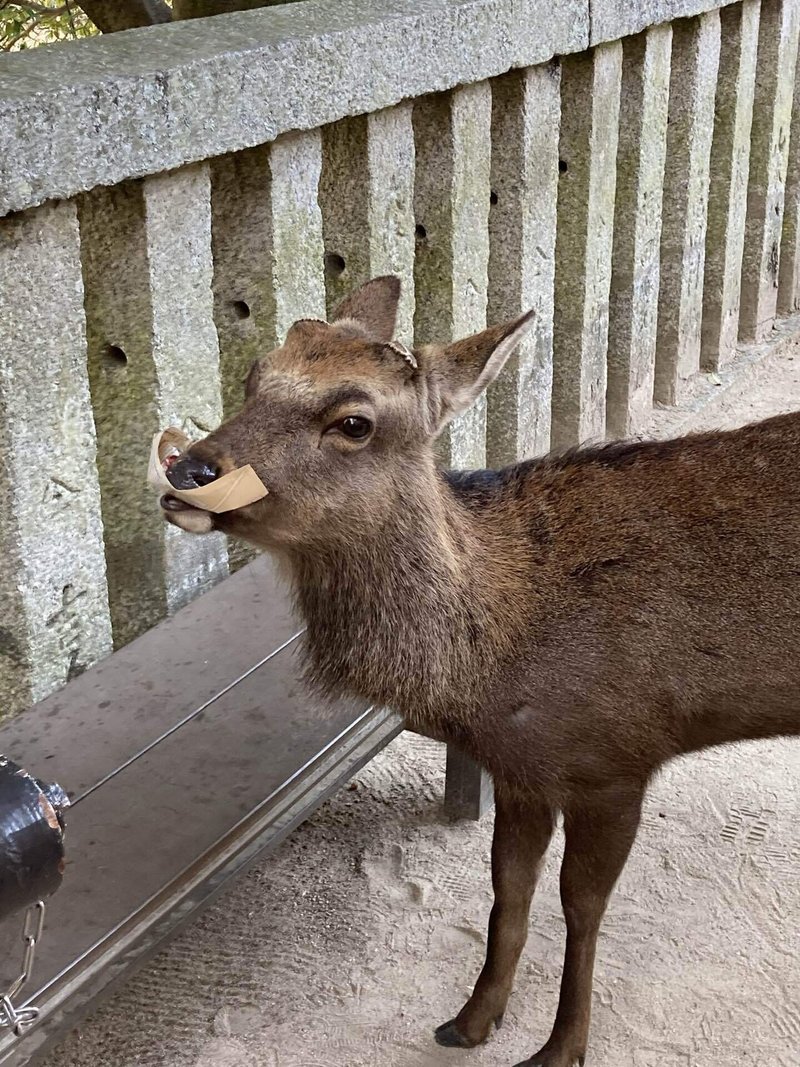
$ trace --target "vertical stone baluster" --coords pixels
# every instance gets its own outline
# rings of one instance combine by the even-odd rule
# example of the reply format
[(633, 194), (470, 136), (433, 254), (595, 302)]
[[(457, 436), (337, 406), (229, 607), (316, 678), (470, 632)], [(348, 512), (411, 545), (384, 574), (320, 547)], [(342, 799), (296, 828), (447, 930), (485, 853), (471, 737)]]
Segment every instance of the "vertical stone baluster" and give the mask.
[[(416, 150), (415, 196), (416, 240), (415, 280), (416, 304), (414, 326), (416, 343), (453, 340), (484, 328), (486, 321), (489, 247), (488, 216), (490, 204), (491, 116), (491, 88), (486, 82), (415, 101), (413, 120)], [(479, 818), (491, 804), (491, 783), (485, 772), (459, 751), (448, 746), (447, 761), (446, 809), (452, 817)], [(454, 422), (440, 438), (443, 460), (454, 468), (482, 468), (486, 459), (486, 402), (483, 398)]]
[(699, 373), (710, 159), (714, 122), (714, 107), (720, 48), (720, 20), (718, 10), (674, 23), (661, 245), (661, 268), (655, 384), (655, 399), (661, 403), (674, 404), (680, 401), (690, 380)]
[(735, 354), (738, 337), (741, 274), (747, 201), (747, 190), (760, 6), (759, 0), (745, 0), (721, 10), (721, 48), (711, 155), (703, 298), (701, 365), (704, 371), (714, 371), (728, 363)]
[(407, 344), (413, 343), (414, 287), (414, 144), (411, 103), (342, 121), (323, 128), (323, 162), (320, 189), (324, 239), (328, 314), (332, 313), (340, 301), (359, 285), (373, 277), (389, 273), (399, 276), (402, 283), (402, 295), (396, 332), (397, 338)]
[[(321, 143), (319, 131), (279, 137), (276, 142), (212, 160), (212, 232), (215, 318), (219, 336), (224, 408), (227, 417), (239, 409), (243, 401), (243, 385), (252, 362), (283, 342), (287, 328), (299, 317), (325, 317), (321, 215), (318, 200), (321, 160)], [(229, 543), (230, 567), (235, 570), (253, 557), (254, 551), (240, 541)]]
[(779, 315), (789, 315), (800, 309), (800, 55), (795, 75), (790, 140), (785, 194), (783, 227), (781, 245), (777, 310)]
[(271, 289), (273, 301), (272, 327), (267, 338), (270, 345), (281, 343), (288, 329), (297, 319), (305, 317), (326, 317), (324, 281), (322, 221), (318, 197), (322, 155), (320, 131), (284, 135), (272, 144), (270, 154), (270, 195), (272, 223)]
[(622, 67), (622, 44), (617, 42), (562, 60), (562, 90), (555, 284), (554, 366), (552, 417), (552, 443), (557, 448), (605, 436), (606, 370), (618, 130)]
[(52, 203), (0, 221), (0, 439), (0, 545), (3, 561), (0, 584), (3, 617), (0, 623), (0, 716), (10, 714), (40, 699), (112, 649), (96, 459), (96, 446), (86, 366), (86, 342), (78, 228), (75, 202)]
[(81, 199), (80, 212), (91, 391), (97, 429), (98, 457), (110, 602), (115, 645), (120, 647), (227, 574), (227, 551), (222, 534), (195, 540), (163, 522), (156, 495), (144, 482), (151, 434), (169, 424), (181, 426), (193, 438), (201, 437), (222, 420), (217, 336), (213, 320), (209, 175), (206, 164), (201, 164), (140, 181), (95, 190)]
[(747, 341), (761, 341), (770, 334), (776, 314), (785, 186), (788, 162), (793, 92), (798, 50), (798, 35), (800, 31), (800, 0), (763, 0), (761, 10), (749, 173), (748, 200), (741, 287), (740, 339)]
[[(415, 275), (416, 307), (414, 324), (416, 343), (454, 340), (482, 329), (486, 323), (489, 247), (488, 217), (490, 204), (491, 86), (485, 82), (418, 100), (413, 110), (417, 162), (415, 184), (416, 250)], [(455, 420), (441, 438), (442, 456), (452, 467), (479, 468), (485, 464), (486, 405), (484, 396), (471, 409)]]
[(554, 289), (560, 111), (560, 66), (555, 62), (504, 75), (493, 82), (492, 143), (488, 317), (492, 324), (510, 320), (533, 308), (537, 312), (534, 326), (489, 392), (487, 416), (487, 463), (495, 468), (547, 451), (550, 440), (550, 410), (552, 386)]
[(622, 86), (620, 112), (609, 329), (606, 416), (608, 436), (626, 437), (640, 432), (652, 409), (656, 349), (660, 260), (661, 212), (667, 129), (672, 32), (671, 25), (662, 25), (624, 40)]
[(274, 340), (274, 301), (272, 258), (273, 226), (269, 144), (216, 158), (210, 162), (211, 180), (214, 317), (219, 339), (223, 410), (227, 418), (242, 406), (244, 381), (253, 362), (268, 351)]
[(318, 200), (321, 160), (321, 140), (319, 131), (281, 136), (273, 143), (212, 160), (212, 192), (215, 313), (220, 342), (220, 359), (226, 415), (238, 410), (243, 400), (243, 383), (252, 362), (282, 342), (287, 329), (300, 317), (325, 317), (321, 215)]

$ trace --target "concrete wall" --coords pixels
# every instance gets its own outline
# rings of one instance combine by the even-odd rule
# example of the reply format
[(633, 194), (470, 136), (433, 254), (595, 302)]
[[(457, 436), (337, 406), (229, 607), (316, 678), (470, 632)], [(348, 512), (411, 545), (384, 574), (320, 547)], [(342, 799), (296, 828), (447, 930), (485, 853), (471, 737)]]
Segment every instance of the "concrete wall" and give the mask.
[(3, 549), (0, 710), (10, 712), (32, 702), (221, 578), (244, 557), (218, 539), (196, 542), (167, 532), (142, 481), (149, 434), (168, 421), (200, 434), (238, 405), (245, 368), (300, 316), (321, 316), (353, 286), (390, 269), (405, 281), (398, 336), (407, 343), (456, 337), (536, 307), (536, 328), (486, 398), (454, 426), (441, 447), (444, 461), (459, 465), (503, 464), (559, 446), (638, 432), (656, 402), (675, 405), (697, 379), (730, 363), (740, 341), (763, 337), (800, 302), (800, 94), (796, 77), (800, 0), (552, 0), (310, 0), (302, 4), (148, 29), (0, 57), (0, 543)]

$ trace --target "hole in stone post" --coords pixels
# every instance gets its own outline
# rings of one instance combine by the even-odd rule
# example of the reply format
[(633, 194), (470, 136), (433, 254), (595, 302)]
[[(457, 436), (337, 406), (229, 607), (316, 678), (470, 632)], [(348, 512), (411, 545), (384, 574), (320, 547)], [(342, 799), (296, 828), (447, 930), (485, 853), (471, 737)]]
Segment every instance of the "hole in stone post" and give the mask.
[(115, 370), (127, 366), (127, 356), (121, 347), (109, 344), (105, 346), (102, 356), (103, 362), (108, 368)]
[(566, 173), (568, 169), (568, 163), (564, 160), (559, 160), (558, 168), (560, 173)]
[(422, 224), (417, 224), (415, 228), (415, 234), (418, 239), (422, 240), (426, 238), (427, 234), (426, 228)]
[(250, 306), (243, 300), (235, 300), (231, 302), (231, 308), (235, 317), (241, 320), (249, 318), (251, 314)]
[(337, 277), (344, 273), (346, 266), (345, 259), (340, 255), (336, 253), (326, 253), (324, 260), (326, 273), (330, 276)]
[(490, 203), (492, 206), (497, 205), (498, 201), (498, 195), (493, 189), (490, 193)]

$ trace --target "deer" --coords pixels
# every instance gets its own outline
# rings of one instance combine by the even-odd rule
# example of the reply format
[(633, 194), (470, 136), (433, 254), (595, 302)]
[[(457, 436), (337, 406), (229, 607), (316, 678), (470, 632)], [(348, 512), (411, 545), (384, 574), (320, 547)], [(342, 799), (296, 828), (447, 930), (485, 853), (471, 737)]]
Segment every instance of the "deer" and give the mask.
[(743, 427), (658, 441), (638, 440), (579, 446), (496, 470), (450, 471), (437, 461), (437, 438), (496, 378), (534, 322), (533, 311), (455, 342), (407, 348), (394, 339), (401, 282), (392, 275), (371, 279), (345, 299), (328, 320), (301, 319), (288, 328), (283, 345), (257, 359), (248, 374), (242, 410), (178, 457), (168, 476), (177, 490), (201, 486), (242, 464), (251, 464), (269, 491), (264, 500), (215, 516), (165, 494), (160, 500), (167, 521), (190, 533), (220, 530), (272, 554), (287, 579), (306, 626), (305, 670), (308, 681), (329, 698), (352, 694), (400, 713), (408, 729), (456, 746), (490, 773), (496, 794), (491, 856), (493, 893), (485, 962), (465, 1006), (434, 1032), (439, 1045), (469, 1048), (484, 1042), (501, 1025), (528, 930), (531, 900), (558, 817), (566, 839), (559, 880), (567, 940), (557, 1010), (551, 1034), (541, 1049), (516, 1067), (583, 1067), (587, 1054), (596, 941), (607, 904), (634, 842), (649, 781), (665, 762), (710, 746), (800, 733), (800, 477), (800, 412)]

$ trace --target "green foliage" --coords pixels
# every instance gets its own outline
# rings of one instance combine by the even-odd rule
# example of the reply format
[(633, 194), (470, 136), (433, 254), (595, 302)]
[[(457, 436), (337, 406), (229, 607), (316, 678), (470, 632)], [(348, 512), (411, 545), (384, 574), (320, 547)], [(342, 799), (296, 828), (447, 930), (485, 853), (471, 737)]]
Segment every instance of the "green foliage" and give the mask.
[[(83, 10), (80, 0), (41, 0), (35, 3), (22, 0), (0, 0), (0, 51), (17, 51), (55, 42), (93, 36), (101, 32)], [(285, 3), (294, 3), (300, 0), (175, 0), (173, 17), (180, 19), (206, 17), (229, 11), (248, 10)], [(151, 17), (153, 22), (164, 22), (164, 18), (153, 18), (147, 5), (127, 0), (129, 7), (133, 8), (134, 21), (110, 19), (107, 5), (100, 5), (106, 10), (99, 12), (97, 4), (86, 4), (107, 32), (146, 24)], [(173, 7), (173, 0), (161, 0), (155, 5), (163, 12)], [(126, 5), (126, 0), (119, 0), (120, 7)], [(143, 9), (145, 13), (143, 18), (137, 21)]]
[(43, 0), (37, 3), (24, 3), (13, 0), (0, 0), (0, 50), (7, 51), (22, 50), (57, 41), (93, 36), (99, 31), (87, 17), (75, 1)]

